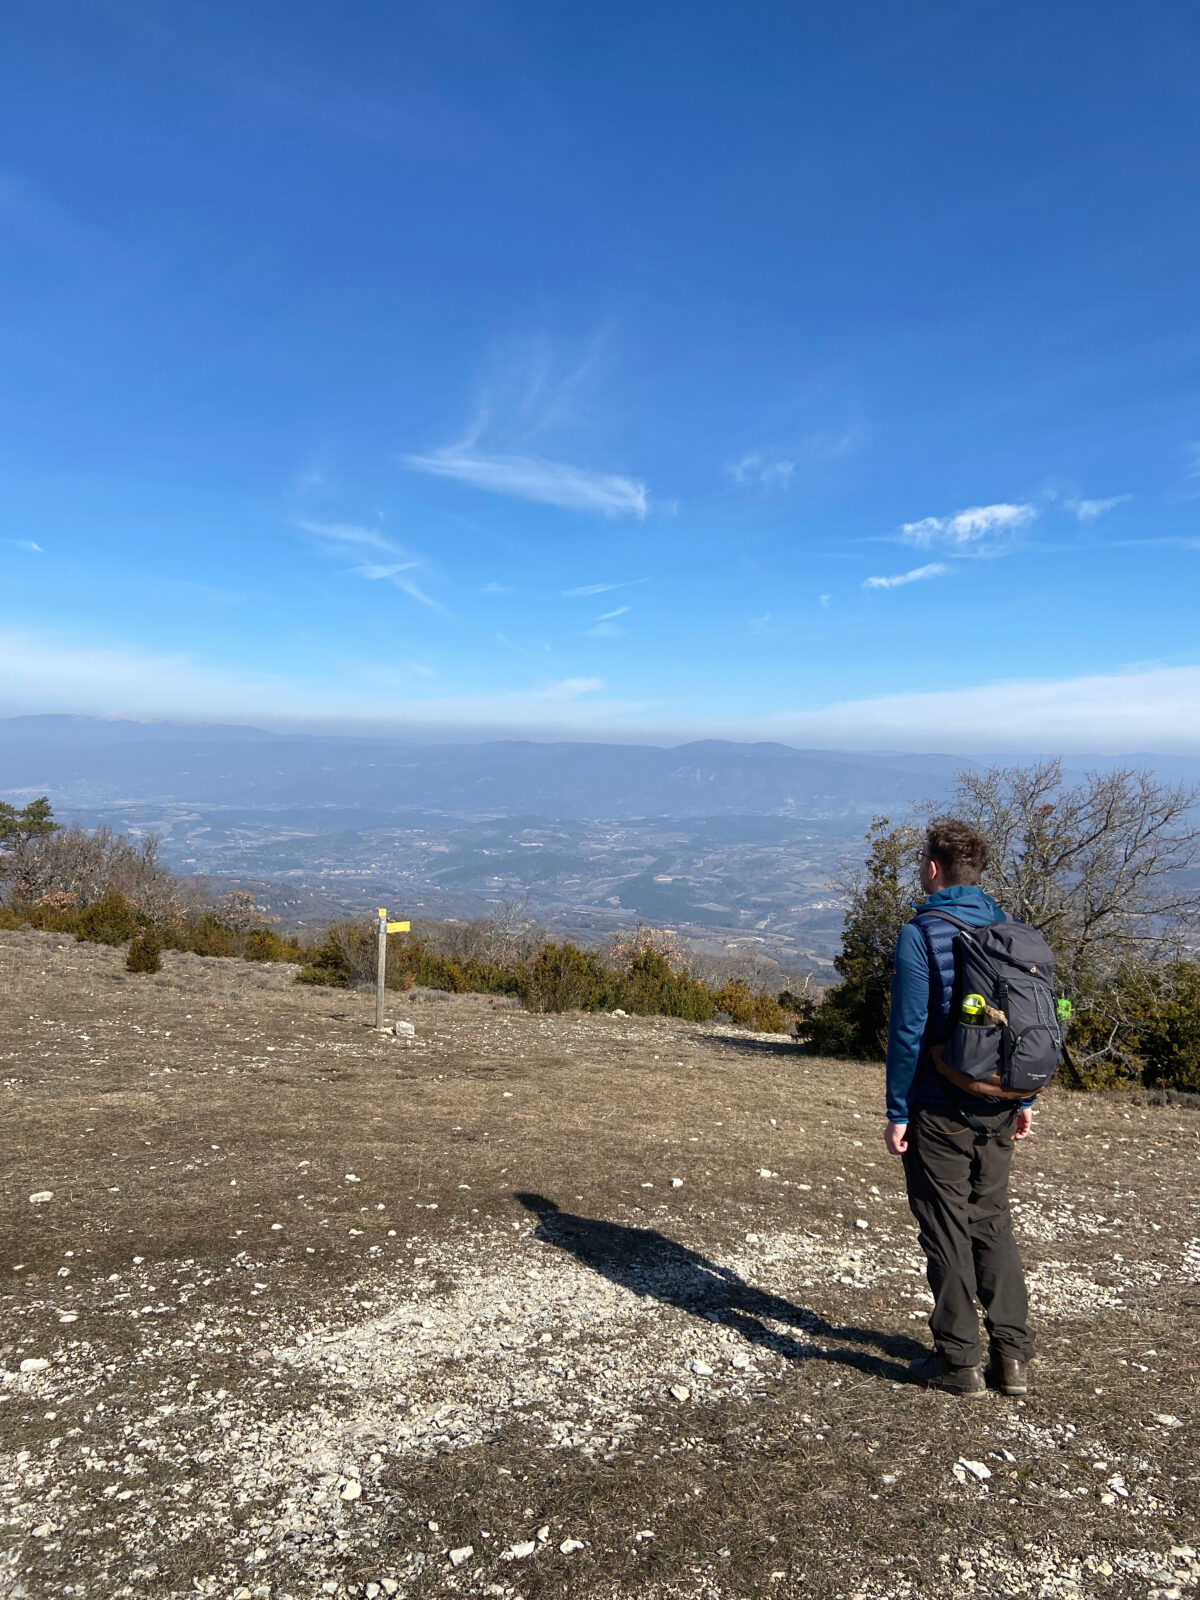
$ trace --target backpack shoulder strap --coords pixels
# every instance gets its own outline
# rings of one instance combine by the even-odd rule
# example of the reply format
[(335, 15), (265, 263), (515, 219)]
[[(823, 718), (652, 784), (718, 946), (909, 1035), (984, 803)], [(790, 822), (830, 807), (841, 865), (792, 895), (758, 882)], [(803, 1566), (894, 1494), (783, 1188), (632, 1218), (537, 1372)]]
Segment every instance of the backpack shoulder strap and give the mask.
[(963, 921), (941, 908), (930, 908), (926, 910), (918, 910), (911, 920), (915, 922), (924, 917), (936, 918), (949, 922), (961, 931), (974, 935), (983, 931), (987, 928), (1017, 920), (1004, 913), (995, 922), (986, 924), (974, 924)]
[(964, 922), (946, 911), (939, 908), (930, 908), (926, 910), (918, 910), (911, 920), (917, 923), (921, 918), (930, 917), (935, 918), (949, 922), (961, 931), (975, 931), (975, 925)]

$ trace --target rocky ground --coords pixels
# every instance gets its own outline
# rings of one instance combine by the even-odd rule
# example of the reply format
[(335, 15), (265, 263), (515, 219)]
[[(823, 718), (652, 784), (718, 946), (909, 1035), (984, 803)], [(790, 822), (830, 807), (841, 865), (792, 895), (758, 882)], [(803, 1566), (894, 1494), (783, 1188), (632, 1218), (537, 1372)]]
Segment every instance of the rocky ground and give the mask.
[(0, 1510), (5, 1518), (0, 1595), (205, 1596), (252, 1600), (340, 1596), (829, 1597), (888, 1600), (959, 1596), (1190, 1596), (1200, 1580), (1197, 1317), (1200, 1300), (1200, 1114), (1119, 1097), (1049, 1096), (1013, 1178), (1042, 1349), (1029, 1399), (961, 1403), (905, 1384), (905, 1363), (926, 1344), (928, 1299), (896, 1165), (882, 1152), (879, 1069), (813, 1060), (778, 1038), (651, 1018), (531, 1016), (486, 998), (396, 997), (414, 1038), (371, 1033), (369, 996), (295, 986), (291, 969), (173, 955), (156, 978), (127, 976), (122, 953), (37, 934), (0, 934), (4, 1213), (0, 1241)]

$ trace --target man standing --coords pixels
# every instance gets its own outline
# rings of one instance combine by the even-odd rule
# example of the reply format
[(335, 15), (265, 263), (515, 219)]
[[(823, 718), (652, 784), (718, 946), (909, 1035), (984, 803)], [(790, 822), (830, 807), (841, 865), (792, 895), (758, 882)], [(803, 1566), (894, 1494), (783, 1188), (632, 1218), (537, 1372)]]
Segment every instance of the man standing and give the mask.
[[(945, 915), (975, 927), (1004, 920), (1006, 914), (977, 884), (990, 856), (986, 841), (963, 822), (943, 818), (929, 825), (919, 878), (926, 897), (898, 937), (892, 986), (887, 1057), (887, 1150), (903, 1159), (908, 1199), (917, 1224), (935, 1305), (929, 1320), (936, 1352), (912, 1364), (913, 1379), (963, 1397), (984, 1396), (989, 1383), (1007, 1394), (1025, 1394), (1033, 1349), (1024, 1276), (1011, 1225), (1007, 1188), (1014, 1141), (1028, 1137), (1032, 1123), (1032, 1100), (1008, 1101), (969, 1093), (939, 1074), (932, 1053), (956, 1023), (955, 946), (959, 931)], [(985, 1374), (976, 1300), (981, 1304), (991, 1349)]]

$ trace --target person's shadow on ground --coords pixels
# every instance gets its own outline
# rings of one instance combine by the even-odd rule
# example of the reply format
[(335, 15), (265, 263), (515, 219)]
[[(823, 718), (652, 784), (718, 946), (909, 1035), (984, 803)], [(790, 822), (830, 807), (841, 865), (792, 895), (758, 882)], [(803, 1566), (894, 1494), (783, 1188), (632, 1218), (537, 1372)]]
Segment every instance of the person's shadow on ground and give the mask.
[[(909, 1359), (926, 1351), (905, 1335), (887, 1335), (874, 1330), (831, 1324), (815, 1312), (746, 1283), (736, 1274), (653, 1229), (633, 1227), (563, 1211), (555, 1202), (537, 1194), (521, 1192), (514, 1197), (540, 1219), (533, 1236), (573, 1255), (580, 1263), (639, 1296), (651, 1298), (735, 1330), (749, 1342), (793, 1361), (821, 1360), (896, 1380), (908, 1379), (908, 1370), (893, 1358)], [(873, 1346), (883, 1354), (844, 1348), (829, 1348), (823, 1338)], [(807, 1340), (773, 1331), (766, 1322), (782, 1323), (811, 1337)]]

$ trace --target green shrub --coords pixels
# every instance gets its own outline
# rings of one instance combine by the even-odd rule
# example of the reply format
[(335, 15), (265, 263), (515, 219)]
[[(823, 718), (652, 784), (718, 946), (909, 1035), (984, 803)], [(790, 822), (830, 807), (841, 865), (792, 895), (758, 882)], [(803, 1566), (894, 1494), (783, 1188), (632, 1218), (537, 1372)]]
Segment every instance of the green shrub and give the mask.
[(158, 939), (154, 927), (149, 927), (132, 938), (126, 960), (126, 969), (132, 973), (156, 973), (162, 970), (162, 963)]
[(470, 992), (518, 996), (520, 981), (519, 969), (515, 966), (509, 967), (496, 963), (473, 960), (467, 962), (463, 970), (466, 989)]
[(296, 961), (301, 955), (301, 951), (295, 943), (286, 940), (272, 929), (258, 929), (250, 933), (246, 938), (243, 954), (243, 958), (249, 961), (271, 962), (280, 961)]
[(810, 1019), (815, 1008), (815, 1002), (810, 996), (799, 994), (786, 989), (777, 994), (777, 1002), (782, 1010), (805, 1020)]
[(78, 940), (115, 946), (123, 944), (134, 937), (139, 931), (139, 922), (124, 895), (117, 891), (109, 891), (84, 911), (77, 914), (75, 933)]
[(339, 937), (339, 928), (330, 929), (321, 943), (308, 949), (304, 954), (304, 964), (296, 979), (298, 983), (336, 987), (348, 987), (354, 975), (345, 941)]
[(58, 903), (44, 903), (32, 905), (19, 899), (0, 911), (0, 927), (11, 929), (31, 927), (41, 931), (76, 935), (82, 914), (77, 906)]
[(842, 982), (827, 989), (805, 1020), (804, 1033), (810, 1052), (818, 1055), (847, 1059), (882, 1059), (886, 1046), (886, 1035), (880, 1036), (875, 1030), (873, 1017), (864, 1030), (864, 1012), (858, 987)]
[(243, 941), (238, 935), (226, 927), (214, 913), (207, 913), (182, 925), (180, 948), (199, 955), (209, 957), (230, 957), (240, 955)]
[(316, 963), (304, 963), (294, 979), (299, 984), (333, 987), (348, 987), (348, 980), (329, 968)]
[(770, 996), (753, 993), (744, 980), (736, 979), (728, 982), (713, 996), (717, 1009), (727, 1015), (736, 1024), (759, 1031), (770, 1032), (783, 1032), (786, 1028), (785, 1014), (777, 1001)]
[(775, 999), (768, 995), (759, 995), (755, 998), (754, 1015), (754, 1026), (757, 1031), (782, 1033), (786, 1032), (788, 1027), (786, 1014)]
[(595, 956), (570, 943), (559, 945), (550, 942), (540, 950), (535, 959), (521, 974), (518, 986), (519, 997), (528, 1010), (540, 1012), (591, 1011), (612, 1009), (617, 1003), (615, 978)]
[(1164, 974), (1162, 992), (1139, 1033), (1139, 1047), (1144, 1062), (1143, 1081), (1153, 1087), (1200, 1093), (1200, 964), (1194, 961), (1179, 961), (1171, 964)]
[[(389, 939), (385, 985), (390, 989), (405, 991), (418, 985), (458, 993), (489, 993), (517, 995), (520, 984), (520, 968), (474, 959), (463, 962), (435, 951), (419, 936)], [(375, 927), (362, 924), (341, 924), (331, 929), (322, 943), (302, 951), (297, 946), (284, 946), (286, 954), (271, 959), (299, 960), (304, 963), (296, 981), (308, 984), (342, 987), (375, 981), (377, 952)], [(245, 952), (250, 959), (250, 943), (260, 936), (252, 935)]]
[(638, 1015), (667, 1015), (695, 1021), (710, 1021), (718, 1009), (712, 993), (704, 984), (685, 973), (673, 971), (666, 957), (660, 950), (647, 947), (632, 957), (627, 974), (619, 981), (617, 1003), (621, 1008)]
[[(388, 941), (387, 988), (404, 991), (419, 985), (455, 993), (487, 993), (517, 997), (530, 1010), (542, 1012), (622, 1009), (633, 1014), (674, 1016), (694, 1021), (711, 1021), (722, 1001), (703, 982), (673, 968), (664, 951), (649, 945), (632, 954), (625, 971), (613, 971), (600, 955), (568, 943), (542, 945), (530, 960), (493, 961), (474, 956), (465, 960), (434, 949), (426, 937), (418, 934)], [(289, 955), (303, 962), (298, 983), (342, 987), (374, 981), (377, 955), (376, 930), (371, 924), (335, 925), (321, 943)], [(786, 1015), (774, 998), (753, 994), (745, 983), (725, 987), (726, 1010), (744, 1025), (766, 1031), (783, 1031)], [(277, 936), (253, 934), (247, 942), (246, 956), (255, 960), (259, 940)]]
[(456, 959), (436, 953), (418, 936), (407, 936), (389, 940), (387, 976), (388, 987), (408, 989), (418, 985), (445, 990), (452, 993), (465, 993), (470, 986), (464, 967)]

